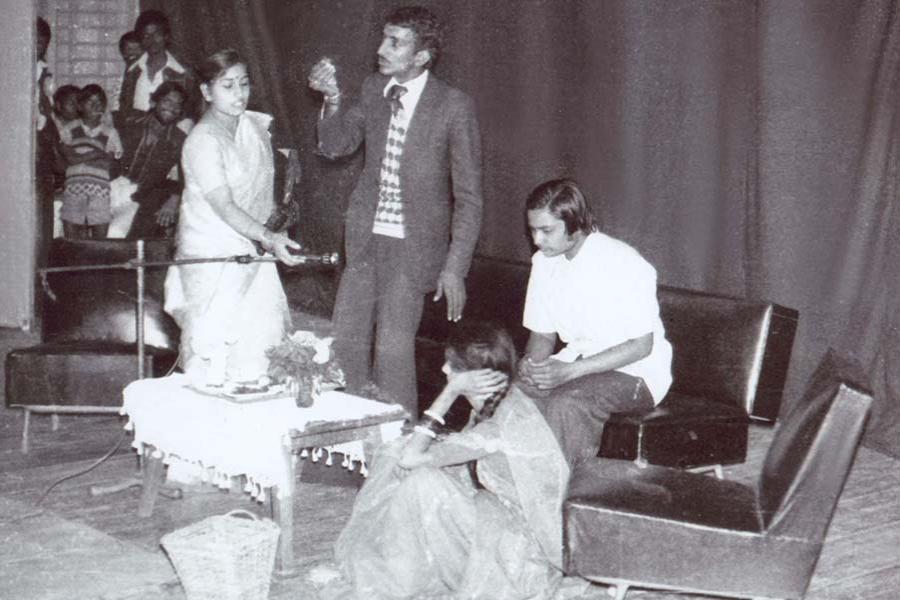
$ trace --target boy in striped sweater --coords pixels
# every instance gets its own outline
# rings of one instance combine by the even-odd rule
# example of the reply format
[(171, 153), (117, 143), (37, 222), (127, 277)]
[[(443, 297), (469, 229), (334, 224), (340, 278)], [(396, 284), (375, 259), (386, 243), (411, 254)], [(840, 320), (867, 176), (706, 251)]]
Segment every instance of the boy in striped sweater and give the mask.
[(110, 205), (110, 173), (115, 163), (122, 155), (122, 144), (115, 128), (105, 123), (103, 117), (106, 111), (107, 99), (104, 90), (98, 84), (90, 84), (81, 89), (78, 97), (79, 113), (81, 121), (70, 129), (70, 138), (60, 147), (67, 164), (63, 203), (60, 214), (66, 239), (102, 239), (106, 237), (111, 218)]

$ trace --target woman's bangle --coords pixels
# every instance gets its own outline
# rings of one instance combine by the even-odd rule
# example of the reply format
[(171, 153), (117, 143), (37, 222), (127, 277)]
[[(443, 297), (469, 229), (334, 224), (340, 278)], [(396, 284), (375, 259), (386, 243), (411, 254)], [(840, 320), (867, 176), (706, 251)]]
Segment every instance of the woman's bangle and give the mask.
[(339, 104), (341, 97), (341, 93), (339, 92), (331, 96), (325, 95), (324, 97), (324, 101), (326, 104), (335, 105)]
[(263, 244), (267, 244), (272, 242), (273, 238), (274, 232), (269, 229), (264, 225), (258, 224), (260, 228), (258, 237), (258, 241)]
[(428, 410), (423, 411), (423, 415), (431, 418), (438, 422), (441, 425), (446, 425), (444, 417), (438, 414), (430, 409), (426, 409)]
[(414, 432), (422, 434), (427, 436), (433, 439), (437, 439), (437, 434), (433, 430), (422, 425), (416, 425), (413, 429)]

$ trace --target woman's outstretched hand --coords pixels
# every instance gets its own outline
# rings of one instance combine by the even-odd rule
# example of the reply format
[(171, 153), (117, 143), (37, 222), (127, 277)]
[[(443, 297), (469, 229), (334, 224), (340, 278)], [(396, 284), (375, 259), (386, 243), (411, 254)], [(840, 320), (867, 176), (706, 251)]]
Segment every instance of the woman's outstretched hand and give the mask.
[[(275, 255), (278, 260), (289, 266), (294, 266), (301, 263), (302, 259), (299, 255), (299, 252), (303, 247), (284, 233), (272, 232), (268, 232), (265, 240), (262, 241), (263, 248)], [(290, 248), (298, 252), (296, 256), (287, 249)]]

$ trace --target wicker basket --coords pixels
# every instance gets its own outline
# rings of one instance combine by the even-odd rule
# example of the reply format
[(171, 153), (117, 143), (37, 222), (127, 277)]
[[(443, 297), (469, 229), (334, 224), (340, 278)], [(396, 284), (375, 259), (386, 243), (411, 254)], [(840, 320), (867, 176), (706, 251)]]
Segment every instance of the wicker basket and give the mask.
[[(234, 510), (224, 515), (213, 516), (162, 536), (161, 543), (171, 561), (183, 586), (187, 600), (265, 600), (268, 596), (280, 529), (277, 524), (268, 519), (260, 519), (251, 512), (244, 510)], [(238, 518), (234, 515), (247, 515), (250, 519)]]

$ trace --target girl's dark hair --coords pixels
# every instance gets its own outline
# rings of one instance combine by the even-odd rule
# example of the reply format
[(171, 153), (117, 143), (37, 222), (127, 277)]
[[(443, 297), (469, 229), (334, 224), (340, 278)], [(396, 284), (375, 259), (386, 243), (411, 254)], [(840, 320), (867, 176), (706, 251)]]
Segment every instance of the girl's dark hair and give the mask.
[(209, 85), (230, 68), (237, 64), (246, 64), (236, 50), (228, 48), (213, 53), (201, 62), (198, 68), (199, 82)]
[(103, 88), (99, 84), (93, 83), (85, 86), (78, 92), (78, 101), (80, 105), (85, 102), (90, 98), (94, 96), (98, 96), (106, 107), (107, 103), (107, 96)]
[[(491, 369), (505, 373), (511, 382), (515, 371), (517, 359), (515, 346), (508, 332), (499, 324), (488, 322), (463, 322), (454, 326), (451, 330), (447, 346), (446, 357), (452, 369), (459, 371), (485, 369)], [(504, 390), (493, 395), (485, 401), (484, 407), (476, 416), (476, 420), (484, 420), (491, 416), (506, 393)]]

